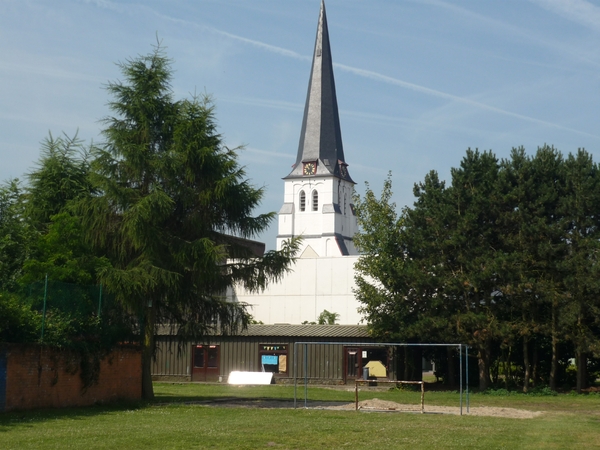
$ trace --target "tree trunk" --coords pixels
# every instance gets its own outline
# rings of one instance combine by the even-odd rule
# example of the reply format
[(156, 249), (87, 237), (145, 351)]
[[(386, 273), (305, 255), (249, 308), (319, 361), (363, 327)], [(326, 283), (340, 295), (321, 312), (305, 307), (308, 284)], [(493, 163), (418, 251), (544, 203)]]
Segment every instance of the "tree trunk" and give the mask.
[(489, 363), (490, 347), (490, 343), (488, 339), (483, 343), (483, 347), (478, 350), (478, 358), (479, 380), (479, 391), (485, 391), (490, 386)]
[(417, 347), (412, 347), (411, 350), (411, 376), (408, 380), (415, 381), (422, 381), (423, 377), (423, 368), (422, 359), (423, 361), (422, 353), (422, 349)]
[(539, 382), (539, 349), (537, 344), (537, 340), (534, 339), (533, 344), (533, 368), (532, 372), (533, 386), (534, 388), (538, 386)]
[(505, 387), (508, 391), (509, 386), (509, 382), (512, 376), (511, 368), (511, 364), (512, 346), (508, 346), (508, 350), (506, 353), (504, 372)]
[(456, 377), (454, 361), (454, 351), (452, 347), (446, 347), (447, 359), (447, 373), (448, 377), (447, 382), (450, 389), (456, 386)]
[(552, 350), (551, 363), (551, 368), (549, 380), (549, 385), (550, 389), (556, 391), (557, 386), (558, 364), (558, 343), (556, 327), (556, 302), (554, 299), (552, 307), (551, 328), (551, 346)]
[(155, 323), (155, 312), (151, 302), (146, 308), (146, 312), (143, 323), (142, 350), (142, 398), (150, 400), (154, 398), (153, 387), (151, 373), (152, 358), (154, 353), (155, 339), (154, 327)]
[(410, 375), (409, 354), (409, 350), (407, 346), (404, 346), (403, 349), (404, 368), (403, 372), (404, 372), (403, 376), (403, 380), (409, 380)]
[(577, 380), (576, 387), (577, 393), (581, 395), (581, 391), (587, 387), (587, 355), (579, 348), (577, 348), (576, 353)]
[(529, 382), (531, 375), (530, 371), (529, 348), (529, 340), (527, 335), (523, 335), (523, 357), (524, 371), (523, 388), (523, 392), (527, 394), (529, 387)]

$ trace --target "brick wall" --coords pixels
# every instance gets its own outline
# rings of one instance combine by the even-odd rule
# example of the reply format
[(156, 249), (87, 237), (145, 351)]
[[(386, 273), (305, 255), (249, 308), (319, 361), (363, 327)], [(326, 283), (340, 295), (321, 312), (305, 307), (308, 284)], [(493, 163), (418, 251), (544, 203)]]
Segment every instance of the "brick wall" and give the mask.
[[(68, 353), (55, 349), (34, 345), (5, 344), (0, 347), (0, 361), (5, 361), (0, 366), (0, 390), (4, 387), (5, 393), (0, 392), (0, 411), (53, 407), (82, 406), (113, 401), (122, 399), (133, 400), (141, 398), (141, 379), (142, 375), (141, 352), (136, 347), (119, 347), (101, 361), (98, 383), (82, 390), (83, 384), (80, 376), (78, 360)], [(1, 370), (4, 364), (6, 370)]]

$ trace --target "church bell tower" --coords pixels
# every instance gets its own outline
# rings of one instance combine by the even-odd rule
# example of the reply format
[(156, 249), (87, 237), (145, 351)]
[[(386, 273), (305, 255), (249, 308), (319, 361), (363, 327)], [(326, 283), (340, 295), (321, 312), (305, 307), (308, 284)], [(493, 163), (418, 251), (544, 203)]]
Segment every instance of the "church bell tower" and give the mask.
[(282, 243), (289, 238), (302, 235), (303, 239), (299, 257), (324, 257), (354, 255), (358, 254), (352, 239), (357, 230), (357, 222), (352, 201), (352, 197), (354, 182), (350, 176), (344, 156), (338, 110), (327, 22), (324, 2), (322, 0), (319, 18), (312, 65), (296, 161), (291, 171), (284, 179), (285, 184), (284, 203), (279, 213), (279, 224), (277, 240), (277, 249), (281, 249)]

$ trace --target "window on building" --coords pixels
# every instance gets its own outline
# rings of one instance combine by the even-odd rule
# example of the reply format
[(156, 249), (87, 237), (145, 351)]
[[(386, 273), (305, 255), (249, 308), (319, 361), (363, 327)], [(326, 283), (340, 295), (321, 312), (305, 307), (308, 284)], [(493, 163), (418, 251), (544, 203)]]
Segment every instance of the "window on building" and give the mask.
[(318, 194), (317, 190), (313, 190), (312, 195), (312, 211), (318, 211)]
[(304, 191), (302, 190), (299, 195), (299, 205), (300, 211), (305, 211), (306, 203), (306, 196)]
[(260, 367), (263, 372), (271, 372), (277, 374), (288, 374), (288, 344), (260, 344), (259, 349)]

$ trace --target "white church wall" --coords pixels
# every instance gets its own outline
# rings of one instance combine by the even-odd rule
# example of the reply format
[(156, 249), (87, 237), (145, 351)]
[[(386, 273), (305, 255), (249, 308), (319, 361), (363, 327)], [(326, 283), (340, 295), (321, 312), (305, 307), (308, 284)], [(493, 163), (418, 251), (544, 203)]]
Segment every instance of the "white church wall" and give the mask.
[(256, 294), (250, 294), (242, 289), (236, 289), (236, 300), (250, 304), (249, 311), (257, 321), (261, 321), (266, 324), (284, 323), (295, 324), (300, 324), (305, 321), (315, 322), (321, 312), (326, 310), (340, 314), (338, 324), (357, 324), (361, 323), (361, 317), (357, 310), (360, 305), (354, 297), (352, 290), (355, 286), (354, 277), (354, 263), (358, 260), (358, 256), (339, 257), (299, 258), (293, 267), (293, 271), (287, 274), (280, 282), (271, 284), (264, 292)]

